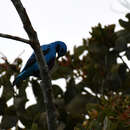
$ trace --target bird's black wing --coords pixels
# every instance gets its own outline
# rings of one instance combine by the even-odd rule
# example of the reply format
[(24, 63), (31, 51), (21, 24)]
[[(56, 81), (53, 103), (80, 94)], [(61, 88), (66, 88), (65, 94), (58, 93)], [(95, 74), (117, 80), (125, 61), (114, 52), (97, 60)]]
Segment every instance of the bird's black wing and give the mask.
[[(36, 61), (35, 55), (34, 52), (28, 60), (25, 66), (22, 71), (23, 71), (32, 66)], [(47, 49), (42, 51), (45, 57), (46, 53), (47, 55), (50, 49), (48, 47)]]

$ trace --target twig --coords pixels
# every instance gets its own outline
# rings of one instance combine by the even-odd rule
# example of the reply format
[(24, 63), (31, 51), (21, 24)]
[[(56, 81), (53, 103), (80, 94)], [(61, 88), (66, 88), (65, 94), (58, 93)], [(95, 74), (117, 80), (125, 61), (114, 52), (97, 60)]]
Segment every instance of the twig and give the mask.
[(30, 44), (31, 41), (20, 37), (10, 35), (6, 34), (0, 33), (0, 37), (6, 38), (14, 40), (23, 42), (29, 44)]
[(42, 50), (41, 50), (39, 41), (37, 35), (36, 31), (34, 30), (32, 26), (28, 16), (25, 9), (22, 4), (20, 0), (11, 0), (17, 11), (20, 17), (23, 24), (24, 28), (27, 33), (30, 40), (31, 41), (30, 44), (34, 51), (36, 56), (37, 61), (39, 66), (41, 79), (42, 79), (41, 84), (40, 86), (44, 97), (44, 100), (46, 108), (47, 116), (48, 130), (56, 130), (57, 128), (57, 124), (56, 111), (55, 107), (53, 103), (52, 96), (52, 88), (51, 81), (48, 71), (48, 67), (46, 63), (45, 59), (42, 53)]
[(118, 57), (122, 60), (123, 64), (125, 64), (128, 70), (130, 71), (130, 70), (129, 66), (125, 63), (122, 57), (123, 56), (118, 55)]

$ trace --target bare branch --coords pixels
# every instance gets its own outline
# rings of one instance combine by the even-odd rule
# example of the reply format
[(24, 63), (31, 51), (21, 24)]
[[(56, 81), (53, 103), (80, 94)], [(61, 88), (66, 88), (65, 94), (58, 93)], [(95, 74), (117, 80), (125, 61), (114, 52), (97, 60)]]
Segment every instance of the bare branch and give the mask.
[[(30, 40), (34, 42), (34, 44), (38, 46), (39, 45), (40, 48), (40, 44), (37, 43), (39, 43), (36, 32), (33, 28), (30, 20), (27, 14), (25, 9), (22, 4), (20, 0), (11, 0), (14, 5), (14, 6), (16, 9), (18, 13), (18, 15), (19, 15), (24, 27), (25, 31), (26, 31), (28, 36)], [(36, 42), (37, 44), (35, 44)]]
[(41, 79), (42, 79), (41, 84), (40, 86), (44, 97), (45, 107), (46, 105), (47, 118), (48, 126), (48, 130), (56, 130), (57, 128), (57, 124), (56, 111), (55, 107), (53, 103), (52, 96), (52, 86), (50, 77), (48, 71), (48, 67), (47, 65), (41, 49), (40, 46), (40, 45), (37, 35), (36, 31), (34, 30), (27, 14), (25, 9), (22, 4), (20, 0), (11, 0), (19, 15), (22, 21), (25, 31), (26, 31), (31, 42), (30, 44), (34, 51), (36, 56), (37, 61), (39, 66)]
[(29, 40), (15, 36), (10, 35), (6, 34), (0, 33), (0, 37), (6, 38), (18, 41), (23, 42), (29, 44), (30, 44), (30, 40)]
[(129, 67), (125, 62), (122, 57), (123, 56), (118, 55), (118, 56), (122, 61), (124, 65), (126, 65), (127, 68), (130, 72), (130, 68)]

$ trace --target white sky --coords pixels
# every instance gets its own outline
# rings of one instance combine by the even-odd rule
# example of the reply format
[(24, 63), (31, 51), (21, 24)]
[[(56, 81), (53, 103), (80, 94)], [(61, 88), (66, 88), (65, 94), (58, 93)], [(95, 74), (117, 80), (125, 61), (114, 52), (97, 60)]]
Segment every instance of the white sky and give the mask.
[[(41, 44), (45, 43), (49, 43), (57, 40), (61, 40), (65, 42), (66, 42), (67, 45), (69, 50), (72, 50), (73, 46), (81, 44), (83, 38), (88, 38), (92, 26), (96, 26), (99, 22), (104, 25), (113, 24), (117, 24), (117, 29), (119, 29), (118, 20), (120, 18), (125, 18), (125, 15), (128, 10), (121, 6), (117, 0), (21, 0), (25, 7), (27, 11), (34, 28), (37, 31), (39, 39)], [(27, 37), (17, 13), (11, 2), (11, 0), (1, 0), (0, 3), (0, 32), (2, 33), (6, 33), (27, 38)], [(11, 63), (24, 49), (25, 51), (21, 56), (24, 60), (24, 64), (32, 52), (32, 50), (29, 45), (11, 40), (0, 38), (0, 52), (4, 53), (8, 58)], [(117, 10), (117, 12), (113, 11), (112, 8), (116, 10)]]

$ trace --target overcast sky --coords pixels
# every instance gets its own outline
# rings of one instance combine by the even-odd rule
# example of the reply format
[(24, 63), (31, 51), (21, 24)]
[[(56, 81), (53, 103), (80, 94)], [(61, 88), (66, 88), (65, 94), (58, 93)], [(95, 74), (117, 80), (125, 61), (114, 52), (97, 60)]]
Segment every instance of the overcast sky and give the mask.
[[(85, 38), (89, 37), (89, 33), (91, 30), (91, 26), (96, 26), (99, 22), (104, 25), (113, 24), (113, 23), (117, 25), (117, 30), (119, 29), (118, 20), (120, 18), (124, 18), (126, 13), (128, 10), (121, 6), (117, 0), (21, 0), (25, 7), (27, 11), (34, 28), (37, 31), (39, 39), (41, 44), (48, 43), (58, 40), (62, 40), (62, 41), (66, 42), (67, 46), (70, 51), (74, 45), (78, 45), (82, 43), (82, 39)], [(27, 38), (27, 36), (23, 28), (22, 24), (16, 11), (11, 2), (11, 0), (0, 0), (0, 32), (2, 33), (6, 33)], [(25, 62), (32, 52), (32, 50), (29, 45), (11, 40), (0, 38), (0, 52), (4, 53), (8, 58), (11, 63), (23, 50), (25, 51), (22, 55), (21, 57), (24, 58), (24, 62)], [(115, 10), (117, 11), (112, 11)]]

